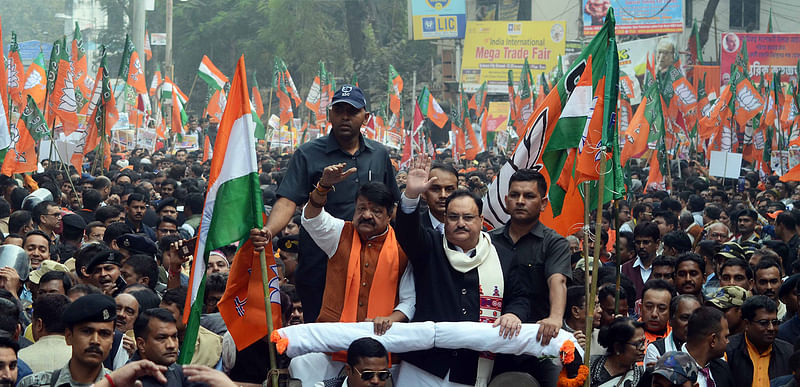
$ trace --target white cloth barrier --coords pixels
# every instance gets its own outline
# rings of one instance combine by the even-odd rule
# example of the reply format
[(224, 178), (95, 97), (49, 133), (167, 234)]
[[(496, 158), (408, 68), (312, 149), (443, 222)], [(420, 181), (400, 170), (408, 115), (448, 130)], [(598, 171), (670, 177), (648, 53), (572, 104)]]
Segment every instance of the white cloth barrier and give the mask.
[(372, 337), (378, 341), (390, 352), (406, 352), (423, 350), (432, 348), (434, 344), (434, 322), (410, 323), (395, 323), (383, 336), (374, 335), (374, 324), (370, 322), (361, 322), (359, 323), (319, 323), (295, 325), (277, 330), (281, 337), (288, 339), (287, 355), (293, 358), (300, 355), (313, 352), (335, 352), (347, 350), (351, 343), (357, 339), (364, 337)]
[(454, 349), (466, 349), (520, 355), (559, 357), (559, 348), (568, 340), (573, 342), (577, 352), (583, 357), (583, 349), (571, 333), (561, 329), (557, 336), (544, 348), (536, 339), (539, 324), (523, 324), (519, 336), (511, 339), (505, 339), (498, 334), (499, 328), (488, 323), (470, 322), (444, 322), (396, 323), (382, 336), (375, 335), (373, 323), (369, 322), (359, 323), (319, 323), (295, 325), (277, 330), (281, 338), (288, 339), (286, 354), (292, 357), (314, 352), (334, 352), (346, 350), (354, 340), (364, 337), (371, 337), (382, 343), (388, 352), (401, 353), (435, 348)]

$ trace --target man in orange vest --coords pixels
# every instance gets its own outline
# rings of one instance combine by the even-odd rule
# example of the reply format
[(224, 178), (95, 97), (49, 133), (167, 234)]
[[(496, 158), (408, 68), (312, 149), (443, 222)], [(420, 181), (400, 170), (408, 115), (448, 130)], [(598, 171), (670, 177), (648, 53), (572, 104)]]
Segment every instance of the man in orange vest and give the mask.
[[(359, 188), (352, 222), (336, 218), (324, 210), (328, 192), (356, 171), (355, 167), (345, 170), (346, 163), (327, 166), (303, 209), (301, 223), (314, 241), (328, 257), (327, 271), (322, 306), (316, 322), (355, 322), (370, 321), (374, 322), (376, 334), (380, 335), (386, 332), (394, 322), (407, 321), (413, 317), (416, 301), (413, 273), (410, 262), (396, 240), (394, 230), (389, 224), (395, 205), (394, 195), (383, 183), (366, 183)], [(298, 370), (292, 376), (313, 382), (336, 376), (346, 360), (344, 355), (338, 353), (332, 355), (311, 354), (293, 359), (290, 370)], [(325, 369), (325, 375), (317, 374)]]

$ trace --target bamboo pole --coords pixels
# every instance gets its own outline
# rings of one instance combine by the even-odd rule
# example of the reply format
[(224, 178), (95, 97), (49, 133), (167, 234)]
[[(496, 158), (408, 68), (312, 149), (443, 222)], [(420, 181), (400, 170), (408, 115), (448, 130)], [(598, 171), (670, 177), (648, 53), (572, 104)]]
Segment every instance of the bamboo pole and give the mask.
[(191, 99), (192, 93), (196, 83), (198, 77), (198, 73), (195, 73), (195, 76), (190, 89), (190, 92), (187, 97), (187, 104)]
[[(596, 238), (594, 247), (593, 274), (591, 277), (591, 290), (589, 296), (586, 300), (587, 307), (586, 320), (586, 325), (588, 331), (593, 326), (594, 310), (596, 304), (595, 300), (597, 293), (598, 267), (600, 250), (602, 243), (600, 239), (602, 224), (602, 206), (605, 187), (605, 174), (607, 167), (607, 159), (603, 156), (600, 161), (600, 171), (598, 183), (597, 220), (595, 223), (595, 232)], [(591, 335), (588, 335), (586, 340), (585, 361), (587, 365), (590, 357), (591, 341)], [(589, 387), (592, 378), (587, 378), (584, 386)]]
[(615, 315), (619, 313), (620, 292), (621, 274), (621, 259), (619, 253), (620, 247), (619, 222), (618, 217), (619, 205), (619, 201), (615, 200), (613, 204), (613, 208), (614, 226), (616, 234), (615, 243), (615, 258), (616, 280), (615, 304), (614, 311)]
[[(590, 285), (590, 276), (588, 268), (589, 250), (590, 212), (589, 204), (584, 199), (584, 225), (583, 229), (584, 233), (583, 242), (584, 264), (584, 277), (585, 299), (587, 303), (591, 294)], [(590, 182), (584, 182), (584, 192), (589, 193)], [(590, 340), (586, 340), (585, 349), (585, 354), (588, 354), (589, 348)], [(584, 363), (588, 366), (590, 360), (588, 355), (584, 357)], [(587, 308), (587, 317), (589, 314)]]
[[(265, 305), (268, 335), (273, 331), (272, 312), (271, 307), (270, 294), (267, 265), (265, 255), (265, 251), (261, 249), (259, 256), (261, 271)], [(278, 387), (278, 374), (273, 371), (277, 371), (277, 364), (274, 344), (269, 343), (269, 349), (270, 369), (269, 373), (271, 381), (271, 387)], [(271, 244), (269, 244), (264, 248), (271, 248)]]

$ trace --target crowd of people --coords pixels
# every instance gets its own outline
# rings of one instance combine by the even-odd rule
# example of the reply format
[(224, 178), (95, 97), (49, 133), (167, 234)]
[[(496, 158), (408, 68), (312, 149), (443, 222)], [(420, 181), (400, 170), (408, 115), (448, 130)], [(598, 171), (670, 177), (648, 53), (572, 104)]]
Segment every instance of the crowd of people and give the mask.
[[(447, 152), (415, 157), (400, 169), (402, 155), (364, 137), (359, 130), (368, 117), (360, 88), (347, 86), (349, 92), (336, 91), (329, 112), (331, 134), (307, 142), (292, 150), (257, 144), (262, 199), (268, 219), (264, 228), (249, 232), (256, 249), (272, 248), (279, 270), (283, 326), (314, 323), (372, 322), (375, 336), (354, 341), (347, 352), (278, 356), (279, 367), (288, 369), (291, 384), (330, 386), (442, 386), (529, 385), (534, 378), (543, 386), (567, 385), (560, 359), (439, 347), (389, 355), (379, 337), (404, 322), (480, 322), (494, 325), (505, 340), (514, 340), (527, 329), (537, 329), (536, 341), (545, 346), (562, 331), (570, 332), (581, 346), (590, 341), (587, 374), (592, 386), (795, 386), (800, 380), (800, 307), (797, 294), (800, 283), (800, 186), (743, 169), (739, 182), (709, 177), (701, 159), (673, 162), (671, 191), (643, 191), (647, 171), (632, 165), (627, 198), (608, 204), (602, 214), (600, 236), (593, 225), (564, 237), (538, 221), (547, 204), (548, 185), (542, 173), (523, 168), (510, 175), (504, 202), (511, 220), (504, 226), (487, 231), (482, 218), (483, 197), (506, 158), (486, 151), (473, 160), (453, 159)], [(164, 149), (151, 152), (138, 149), (113, 155), (110, 170), (80, 173), (60, 163), (43, 163), (39, 173), (0, 178), (0, 384), (26, 386), (131, 385), (136, 378), (146, 385), (262, 385), (269, 373), (269, 335), (246, 348), (237, 348), (217, 308), (237, 249), (235, 244), (212, 252), (208, 258), (201, 324), (190, 365), (176, 365), (186, 328), (183, 317), (191, 258), (180, 247), (199, 232), (210, 164), (202, 161), (202, 151)], [(585, 276), (596, 267), (598, 290), (594, 302), (587, 302)], [(600, 243), (600, 255), (592, 258), (595, 243)], [(593, 315), (593, 326), (587, 326), (587, 314)]]

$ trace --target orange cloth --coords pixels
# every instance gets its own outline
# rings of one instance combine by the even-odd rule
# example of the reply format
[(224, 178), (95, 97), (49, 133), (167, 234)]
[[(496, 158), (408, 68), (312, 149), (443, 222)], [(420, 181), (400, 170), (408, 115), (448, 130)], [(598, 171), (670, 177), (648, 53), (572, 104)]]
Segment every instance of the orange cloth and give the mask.
[(768, 371), (771, 355), (772, 345), (769, 349), (762, 353), (749, 341), (745, 333), (745, 339), (749, 356), (753, 364), (753, 386), (769, 386), (770, 382)]
[[(369, 292), (367, 308), (367, 318), (374, 318), (391, 314), (394, 308), (400, 275), (399, 270), (399, 252), (398, 245), (393, 228), (389, 225), (386, 238), (380, 252), (374, 278), (379, 279), (372, 282)], [(353, 235), (346, 279), (344, 304), (339, 322), (358, 322), (357, 317), (359, 288), (362, 284), (361, 277), (361, 241), (359, 235)]]

